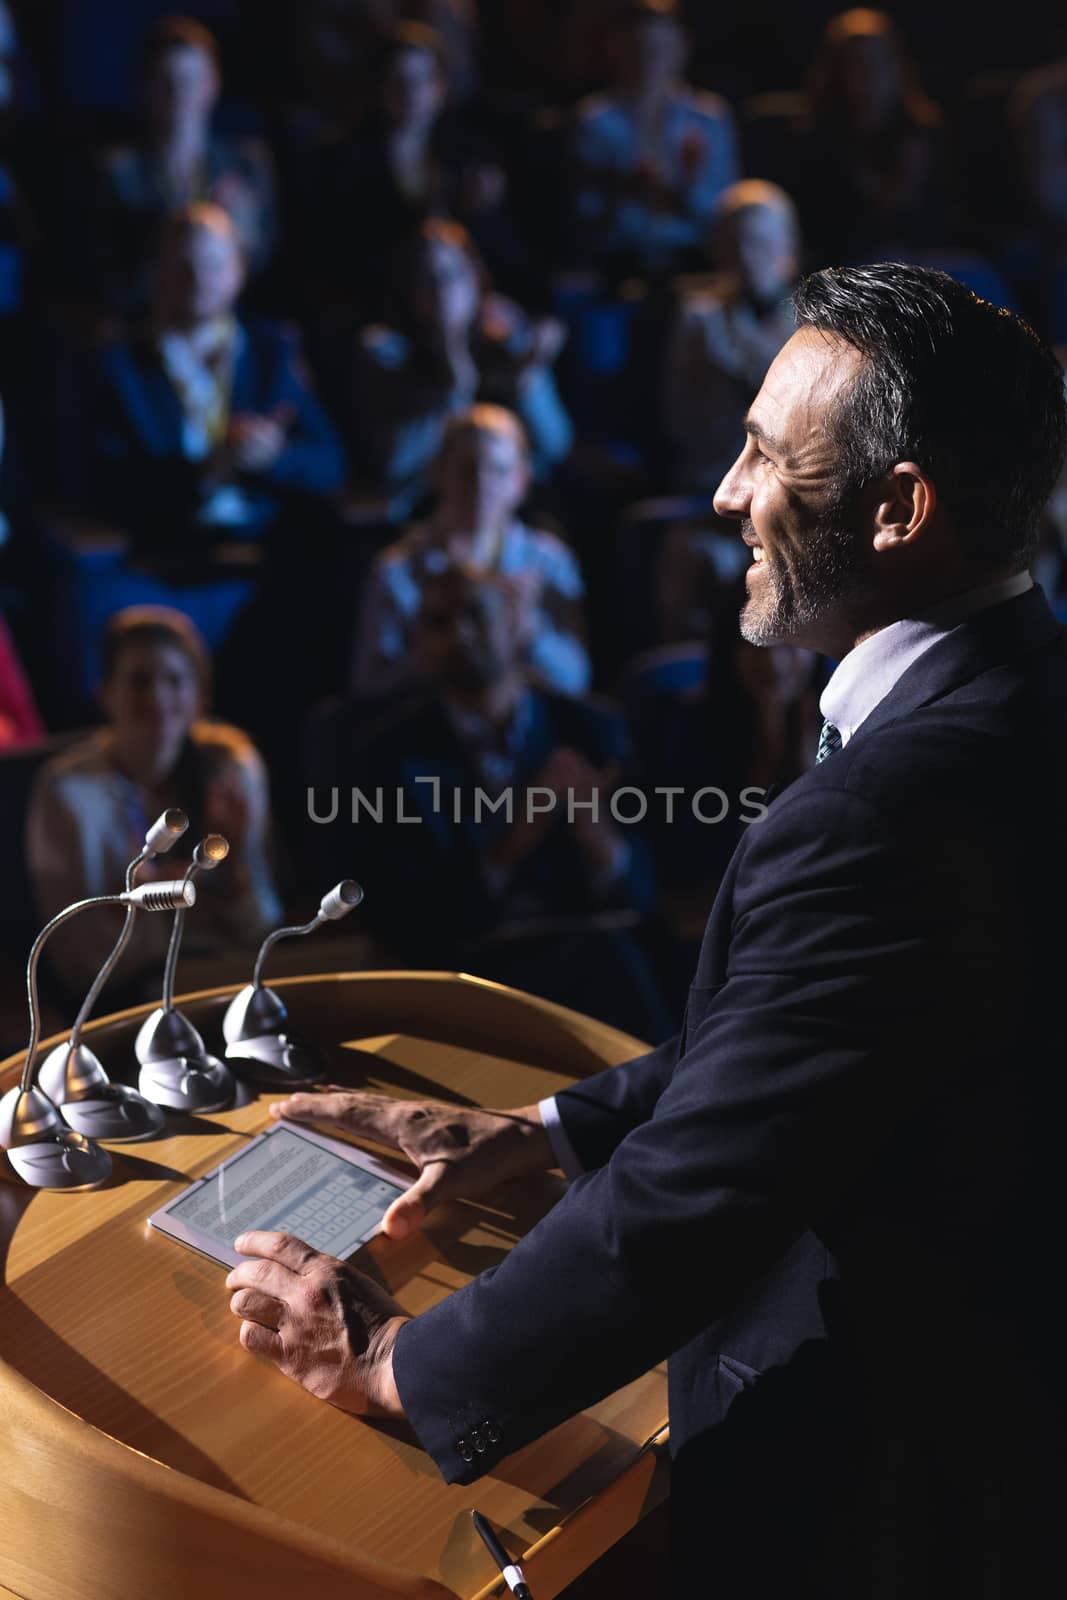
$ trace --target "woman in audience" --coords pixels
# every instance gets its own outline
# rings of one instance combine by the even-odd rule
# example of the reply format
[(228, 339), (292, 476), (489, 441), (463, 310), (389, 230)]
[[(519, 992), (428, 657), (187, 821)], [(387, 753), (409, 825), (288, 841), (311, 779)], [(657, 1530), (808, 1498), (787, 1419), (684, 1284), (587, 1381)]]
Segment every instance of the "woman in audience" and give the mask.
[(791, 131), (785, 185), (796, 199), (818, 265), (840, 260), (880, 259), (898, 249), (946, 244), (953, 227), (946, 185), (939, 110), (921, 88), (891, 19), (885, 12), (856, 7), (830, 20), (810, 75), (807, 125)]
[(534, 476), (543, 479), (569, 453), (574, 434), (551, 370), (563, 344), (563, 327), (554, 317), (531, 318), (512, 301), (493, 293), (484, 267), (467, 232), (455, 222), (428, 219), (412, 237), (399, 264), (392, 326), (372, 325), (362, 331), (357, 352), (351, 427), (354, 453), (362, 445), (363, 464), (373, 482), (387, 487), (404, 516), (426, 491), (428, 469), (438, 453), (448, 420), (477, 401), (506, 406), (520, 416), (529, 438)]
[(90, 225), (95, 253), (95, 291), (102, 309), (128, 318), (142, 313), (148, 304), (151, 265), (161, 223), (170, 212), (197, 201), (212, 201), (224, 208), (233, 220), (249, 268), (255, 273), (267, 263), (274, 246), (276, 227), (273, 173), (266, 147), (254, 139), (227, 140), (212, 133), (211, 120), (222, 87), (217, 42), (203, 25), (187, 17), (165, 17), (148, 35), (141, 53), (141, 86), (145, 117), (145, 130), (138, 142), (113, 148), (103, 156), (90, 200)]
[(365, 590), (357, 633), (353, 688), (358, 695), (379, 695), (410, 683), (415, 675), (410, 633), (428, 575), (456, 563), (499, 576), (513, 593), (522, 660), (540, 686), (571, 695), (587, 690), (591, 676), (583, 612), (584, 586), (574, 553), (553, 534), (527, 526), (517, 515), (530, 483), (529, 449), (522, 425), (517, 416), (497, 406), (477, 405), (454, 416), (447, 426), (436, 467), (437, 500), (427, 522), (416, 525), (377, 557)]
[[(222, 866), (198, 880), (198, 903), (188, 922), (189, 953), (254, 943), (282, 913), (268, 861), (270, 810), (265, 769), (253, 745), (238, 728), (204, 719), (210, 685), (210, 664), (205, 644), (185, 615), (162, 607), (134, 607), (115, 615), (106, 631), (101, 698), (107, 725), (51, 760), (36, 777), (27, 820), (27, 857), (42, 922), (76, 899), (120, 891), (126, 865), (138, 852), (148, 826), (165, 808), (182, 807), (192, 822), (186, 837), (151, 869), (161, 878), (181, 876), (197, 840), (210, 830), (224, 834), (232, 849)], [(75, 930), (60, 929), (48, 948), (53, 968), (73, 997), (80, 996), (97, 970), (117, 926), (113, 912), (105, 908), (80, 919)], [(156, 992), (170, 929), (169, 917), (144, 917), (116, 975), (129, 994)]]

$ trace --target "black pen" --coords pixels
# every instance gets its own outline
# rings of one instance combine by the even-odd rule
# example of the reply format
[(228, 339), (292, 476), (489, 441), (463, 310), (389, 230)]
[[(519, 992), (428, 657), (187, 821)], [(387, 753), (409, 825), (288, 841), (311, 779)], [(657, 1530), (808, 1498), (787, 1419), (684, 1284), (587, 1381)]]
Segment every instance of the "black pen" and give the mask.
[(531, 1593), (525, 1581), (520, 1567), (512, 1561), (500, 1543), (487, 1519), (479, 1511), (473, 1511), (472, 1516), (475, 1527), (487, 1549), (500, 1570), (508, 1587), (518, 1600), (532, 1600)]

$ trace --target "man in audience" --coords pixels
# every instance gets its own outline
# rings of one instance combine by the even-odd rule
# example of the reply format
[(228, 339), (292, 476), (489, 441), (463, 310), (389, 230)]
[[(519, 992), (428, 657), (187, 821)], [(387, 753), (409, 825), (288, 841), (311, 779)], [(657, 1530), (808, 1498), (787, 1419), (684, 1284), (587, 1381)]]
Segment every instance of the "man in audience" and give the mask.
[[(351, 752), (351, 769), (329, 779), (344, 784), (346, 810), (351, 783), (372, 799), (380, 789), (388, 809), (381, 826), (365, 818), (353, 835), (344, 814), (323, 834), (345, 841), (339, 859), (359, 860), (372, 917), (406, 962), (464, 967), (572, 1005), (581, 997), (587, 1010), (641, 1037), (658, 1037), (670, 1021), (644, 954), (629, 930), (596, 925), (597, 914), (648, 910), (654, 888), (646, 852), (608, 813), (609, 797), (629, 758), (623, 719), (608, 706), (535, 688), (527, 679), (523, 596), (500, 574), (449, 564), (426, 576), (411, 627), (410, 650), (424, 691), (382, 717)], [(400, 791), (406, 815), (421, 815), (424, 826), (406, 826), (394, 813)], [(493, 805), (510, 792), (504, 810), (481, 808), (475, 797), (480, 789)], [(544, 791), (528, 809), (527, 789)]]
[(388, 303), (393, 256), (426, 217), (455, 217), (469, 229), (492, 260), (515, 250), (507, 215), (507, 181), (503, 169), (463, 112), (449, 103), (448, 66), (444, 42), (432, 29), (414, 21), (403, 21), (388, 30), (373, 57), (369, 115), (359, 106), (361, 119), (317, 154), (326, 212), (313, 223), (320, 266), (332, 262), (338, 290), (349, 304), (354, 298), (370, 316), (379, 316)]
[(475, 405), (455, 415), (448, 424), (436, 466), (437, 499), (428, 521), (416, 525), (377, 557), (363, 597), (357, 631), (353, 689), (359, 695), (382, 694), (412, 681), (418, 672), (410, 647), (410, 625), (418, 610), (426, 578), (455, 560), (499, 576), (514, 593), (516, 639), (524, 662), (540, 683), (561, 693), (581, 693), (590, 686), (591, 668), (585, 642), (584, 586), (576, 557), (557, 536), (526, 524), (517, 516), (530, 484), (529, 447), (523, 427), (514, 414), (494, 405)]
[(150, 292), (150, 269), (161, 225), (168, 214), (191, 203), (211, 200), (231, 215), (248, 267), (258, 271), (271, 256), (276, 228), (272, 171), (266, 148), (254, 139), (226, 140), (212, 133), (211, 120), (222, 87), (217, 42), (203, 25), (187, 17), (165, 17), (149, 34), (142, 48), (140, 70), (146, 129), (138, 143), (114, 147), (103, 156), (89, 200), (89, 225), (94, 261), (94, 291), (103, 310), (132, 318), (146, 310)]
[(664, 426), (675, 455), (671, 479), (678, 488), (714, 491), (737, 452), (747, 407), (775, 356), (794, 330), (788, 299), (799, 271), (801, 247), (797, 213), (788, 195), (774, 184), (751, 179), (732, 185), (722, 196), (707, 242), (717, 273), (708, 281), (681, 281), (679, 301), (666, 352)]
[(236, 226), (225, 211), (211, 203), (197, 203), (178, 212), (167, 224), (159, 255), (151, 322), (141, 335), (106, 346), (93, 360), (86, 408), (91, 458), (82, 467), (86, 509), (114, 519), (143, 546), (202, 544), (219, 537), (259, 538), (279, 523), (287, 506), (320, 507), (342, 486), (345, 463), (339, 439), (311, 389), (289, 331), (274, 323), (244, 320), (236, 309), (245, 278), (244, 258)]
[(414, 1319), (349, 1267), (275, 1233), (237, 1239), (248, 1260), (228, 1278), (245, 1345), (341, 1408), (407, 1419), (450, 1482), (499, 1472), (501, 1459), (670, 1355), (671, 1506), (679, 1557), (672, 1593), (841, 1600), (981, 1594), (995, 1600), (1062, 1592), (1067, 1574), (1062, 1535), (1064, 1377), (1058, 1268), (1063, 1232), (1062, 918), (1067, 862), (1048, 830), (1067, 808), (1067, 636), (1029, 576), (1041, 513), (1064, 459), (1067, 416), (1059, 365), (1028, 327), (937, 272), (886, 264), (816, 273), (796, 291), (799, 329), (773, 363), (748, 415), (748, 440), (716, 496), (753, 554), (741, 627), (749, 642), (798, 644), (836, 659), (816, 764), (777, 797), (734, 855), (710, 917), (681, 1036), (659, 1051), (581, 1082), (546, 1105), (503, 1114), (339, 1094), (278, 1109), (404, 1146), (423, 1170), (413, 1198), (398, 1202), (388, 1230), (400, 1235), (423, 1218), (427, 1203), (563, 1160), (578, 1181), (502, 1263)]
[[(738, 450), (748, 404), (774, 358), (794, 330), (788, 298), (796, 280), (801, 249), (797, 214), (789, 197), (775, 185), (758, 180), (744, 180), (725, 191), (707, 243), (719, 271), (709, 280), (681, 280), (678, 304), (666, 347), (663, 402), (663, 428), (671, 458), (671, 485), (700, 500), (710, 514), (712, 494)], [(657, 567), (659, 635), (664, 644), (703, 636), (722, 574), (725, 553), (721, 522), (688, 518), (671, 524), (664, 533)]]
[(617, 72), (609, 93), (587, 100), (579, 110), (573, 149), (577, 218), (589, 257), (616, 268), (660, 272), (685, 263), (686, 255), (698, 249), (720, 194), (740, 176), (736, 134), (731, 110), (720, 97), (692, 89), (682, 77), (687, 49), (682, 24), (672, 0), (636, 0), (624, 7), (610, 34), (617, 61)]

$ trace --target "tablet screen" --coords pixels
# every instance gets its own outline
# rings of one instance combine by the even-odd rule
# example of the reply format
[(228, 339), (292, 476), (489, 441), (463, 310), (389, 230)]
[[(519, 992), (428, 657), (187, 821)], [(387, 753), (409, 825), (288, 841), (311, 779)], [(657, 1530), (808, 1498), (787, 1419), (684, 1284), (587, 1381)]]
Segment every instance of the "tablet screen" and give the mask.
[(353, 1164), (362, 1156), (347, 1146), (342, 1155), (312, 1137), (281, 1126), (249, 1146), (164, 1210), (167, 1215), (209, 1244), (220, 1246), (220, 1259), (231, 1259), (234, 1238), (251, 1229), (289, 1233), (324, 1253), (344, 1259), (377, 1231), (381, 1218), (404, 1184), (387, 1180), (366, 1166)]

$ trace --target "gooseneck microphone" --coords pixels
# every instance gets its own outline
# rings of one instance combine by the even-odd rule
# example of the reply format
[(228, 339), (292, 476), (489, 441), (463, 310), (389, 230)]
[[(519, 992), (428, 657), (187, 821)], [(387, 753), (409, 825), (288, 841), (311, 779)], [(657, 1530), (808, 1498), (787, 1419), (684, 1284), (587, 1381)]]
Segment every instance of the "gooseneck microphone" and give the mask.
[[(225, 860), (230, 850), (229, 842), (220, 834), (211, 834), (199, 842), (185, 876), (185, 881), (191, 881), (200, 871), (213, 870)], [(165, 1011), (174, 1011), (173, 998), (175, 974), (183, 936), (185, 919), (185, 909), (180, 909), (176, 912), (164, 970), (162, 1006)]]
[(31, 949), (27, 967), (27, 989), (30, 1018), (30, 1034), (19, 1084), (0, 1099), (0, 1148), (5, 1152), (8, 1169), (30, 1187), (56, 1189), (89, 1189), (106, 1181), (112, 1170), (111, 1154), (68, 1123), (52, 1099), (34, 1081), (40, 1030), (40, 1009), (37, 978), (40, 955), (48, 939), (60, 926), (87, 909), (105, 905), (118, 905), (149, 911), (173, 910), (196, 903), (195, 885), (184, 881), (171, 881), (130, 889), (118, 895), (92, 897), (75, 903), (58, 913), (39, 933)]
[(365, 898), (362, 886), (353, 880), (343, 880), (323, 897), (315, 917), (305, 924), (279, 928), (266, 937), (258, 953), (251, 984), (239, 991), (227, 1009), (223, 1021), (227, 1060), (237, 1074), (281, 1086), (319, 1081), (324, 1075), (324, 1066), (318, 1053), (286, 1032), (288, 1009), (279, 994), (262, 984), (263, 968), (268, 954), (281, 939), (307, 935), (328, 922), (342, 920)]
[[(174, 1004), (174, 980), (184, 929), (184, 909), (177, 909), (164, 969), (162, 1003), (142, 1024), (133, 1047), (140, 1065), (139, 1088), (143, 1095), (160, 1106), (187, 1112), (215, 1111), (229, 1104), (234, 1096), (234, 1078), (223, 1062), (208, 1052), (201, 1034)], [(222, 835), (210, 834), (198, 843), (183, 881), (192, 889), (194, 876), (203, 871), (214, 870), (228, 856), (230, 845)]]
[[(139, 907), (130, 904), (117, 941), (86, 994), (67, 1041), (53, 1049), (41, 1066), (37, 1081), (49, 1098), (58, 1105), (65, 1120), (77, 1131), (94, 1138), (118, 1142), (130, 1142), (152, 1137), (162, 1129), (165, 1118), (160, 1108), (131, 1087), (112, 1083), (98, 1056), (82, 1041), (82, 1032), (103, 989), (130, 941)], [(168, 852), (189, 827), (188, 816), (175, 807), (164, 812), (147, 831), (142, 849), (126, 867), (125, 890), (132, 891), (137, 870), (145, 861)], [(177, 915), (184, 918), (184, 907)]]

